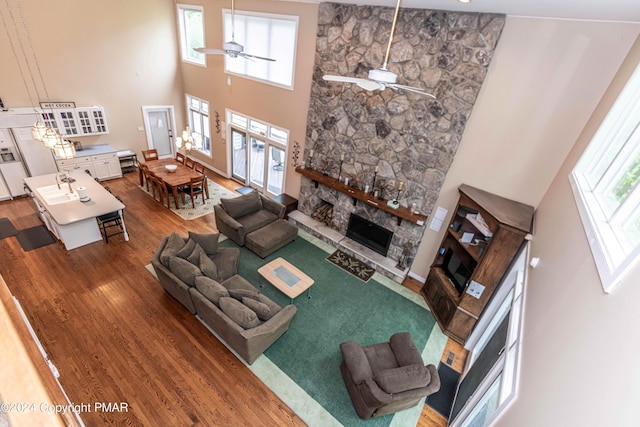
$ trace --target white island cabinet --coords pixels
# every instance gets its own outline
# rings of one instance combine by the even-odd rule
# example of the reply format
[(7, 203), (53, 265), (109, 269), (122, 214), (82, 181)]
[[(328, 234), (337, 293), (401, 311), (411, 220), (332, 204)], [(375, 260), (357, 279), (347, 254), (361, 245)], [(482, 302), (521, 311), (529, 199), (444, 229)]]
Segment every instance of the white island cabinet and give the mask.
[[(125, 240), (129, 240), (122, 213), (125, 205), (116, 198), (88, 174), (80, 170), (69, 171), (33, 177), (25, 178), (25, 183), (29, 188), (40, 217), (48, 228), (65, 246), (68, 251), (103, 239), (97, 222), (96, 217), (113, 212), (118, 211), (121, 217)], [(56, 190), (57, 184), (56, 176), (63, 178), (65, 174), (75, 181), (71, 183), (72, 195), (69, 201), (59, 201), (65, 198), (63, 194), (52, 197), (46, 191)], [(85, 202), (79, 200), (77, 191), (78, 187), (85, 187), (90, 200)], [(69, 184), (65, 182), (60, 182), (60, 192), (68, 193)]]

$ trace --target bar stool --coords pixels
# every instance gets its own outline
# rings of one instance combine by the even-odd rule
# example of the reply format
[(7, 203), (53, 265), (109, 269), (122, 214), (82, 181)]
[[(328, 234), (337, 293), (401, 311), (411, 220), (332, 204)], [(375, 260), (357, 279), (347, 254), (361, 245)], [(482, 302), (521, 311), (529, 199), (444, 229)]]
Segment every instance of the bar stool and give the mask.
[[(104, 238), (106, 243), (108, 244), (108, 238), (125, 232), (122, 226), (122, 222), (124, 215), (124, 209), (122, 219), (118, 211), (112, 212), (96, 217), (102, 234)], [(116, 227), (117, 227), (118, 231), (113, 232), (109, 232), (109, 230)], [(121, 202), (122, 202), (121, 198), (118, 196), (114, 196)]]

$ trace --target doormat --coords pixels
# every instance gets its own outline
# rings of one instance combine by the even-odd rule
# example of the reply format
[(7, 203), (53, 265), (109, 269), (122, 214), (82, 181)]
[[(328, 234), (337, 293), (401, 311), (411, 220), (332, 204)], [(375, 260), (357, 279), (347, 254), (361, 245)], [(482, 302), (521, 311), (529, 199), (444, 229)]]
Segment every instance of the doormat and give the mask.
[(16, 236), (18, 241), (22, 247), (24, 251), (29, 251), (55, 243), (56, 241), (55, 237), (42, 225), (41, 225), (18, 231)]
[(237, 188), (235, 191), (243, 195), (255, 190), (252, 187), (244, 186), (243, 187)]
[(18, 232), (18, 231), (11, 222), (9, 218), (3, 217), (5, 218), (0, 218), (0, 239), (3, 239), (8, 237), (15, 236)]
[(443, 416), (448, 419), (450, 414), (457, 389), (458, 381), (461, 375), (446, 364), (439, 363), (437, 371), (440, 377), (441, 386), (439, 391), (427, 397), (426, 404)]
[(357, 278), (365, 282), (366, 282), (372, 277), (375, 272), (375, 269), (371, 268), (360, 261), (345, 253), (340, 250), (337, 250), (325, 259)]

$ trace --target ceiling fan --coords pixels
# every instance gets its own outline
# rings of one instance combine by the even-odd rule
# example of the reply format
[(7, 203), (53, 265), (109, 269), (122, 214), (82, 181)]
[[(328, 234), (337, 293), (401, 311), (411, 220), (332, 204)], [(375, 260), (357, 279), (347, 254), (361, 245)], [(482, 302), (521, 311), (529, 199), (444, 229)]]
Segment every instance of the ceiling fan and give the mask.
[(235, 13), (234, 0), (232, 0), (232, 8), (231, 12), (232, 16), (231, 24), (232, 28), (232, 38), (230, 42), (223, 43), (223, 49), (216, 49), (203, 47), (193, 49), (198, 52), (205, 54), (217, 54), (221, 55), (226, 54), (233, 58), (242, 57), (251, 60), (256, 59), (270, 61), (275, 61), (275, 59), (253, 55), (244, 52), (244, 46), (234, 41), (235, 35)]
[(354, 77), (327, 75), (323, 76), (323, 80), (350, 83), (355, 83), (360, 87), (368, 91), (381, 90), (388, 88), (395, 90), (399, 89), (408, 91), (431, 97), (436, 98), (433, 94), (427, 92), (420, 88), (397, 84), (397, 75), (387, 69), (387, 65), (396, 24), (400, 6), (401, 0), (398, 0), (396, 7), (385, 57), (382, 67), (378, 69), (370, 69), (367, 79)]

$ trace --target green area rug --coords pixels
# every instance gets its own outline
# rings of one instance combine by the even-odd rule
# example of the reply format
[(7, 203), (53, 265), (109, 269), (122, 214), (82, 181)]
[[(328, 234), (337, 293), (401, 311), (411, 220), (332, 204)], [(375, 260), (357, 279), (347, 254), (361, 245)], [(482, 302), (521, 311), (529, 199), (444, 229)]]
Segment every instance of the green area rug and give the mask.
[[(438, 364), (446, 341), (420, 296), (378, 274), (366, 284), (325, 260), (333, 248), (301, 231), (298, 239), (263, 260), (245, 248), (241, 248), (239, 273), (256, 286), (264, 284), (260, 291), (281, 305), (289, 304), (289, 298), (260, 277), (256, 269), (278, 257), (284, 258), (315, 280), (309, 300), (305, 292), (294, 300), (298, 310), (287, 332), (249, 368), (310, 426), (342, 425), (347, 426), (403, 426), (416, 425), (422, 405), (400, 413), (366, 421), (359, 419), (353, 407), (340, 373), (341, 355), (339, 347), (340, 343), (353, 340), (365, 345), (388, 341), (393, 332), (410, 331), (419, 349), (423, 349), (424, 362)], [(227, 238), (219, 244), (229, 247), (238, 246)]]
[[(233, 198), (238, 196), (238, 194), (229, 190), (218, 184), (210, 179), (207, 178), (209, 194), (209, 198), (202, 202), (202, 196), (198, 196), (195, 201), (195, 206), (193, 209), (189, 195), (185, 196), (185, 204), (181, 204), (177, 209), (171, 192), (169, 193), (170, 199), (170, 209), (171, 211), (185, 220), (192, 220), (214, 212), (213, 206), (220, 203), (220, 198)], [(143, 190), (147, 195), (152, 196), (145, 186), (138, 187)], [(164, 204), (166, 208), (166, 201)]]

